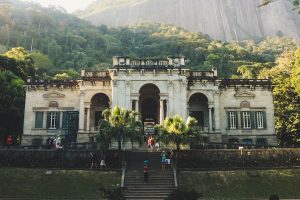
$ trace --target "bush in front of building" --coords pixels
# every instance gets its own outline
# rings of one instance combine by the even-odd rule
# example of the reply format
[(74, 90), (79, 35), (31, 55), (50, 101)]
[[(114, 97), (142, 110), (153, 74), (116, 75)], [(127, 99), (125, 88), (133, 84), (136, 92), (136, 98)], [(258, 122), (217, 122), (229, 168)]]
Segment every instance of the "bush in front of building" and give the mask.
[(183, 150), (177, 153), (176, 163), (178, 168), (191, 168), (198, 169), (223, 168), (229, 169), (236, 168), (262, 168), (283, 167), (287, 167), (300, 166), (300, 149), (251, 149), (242, 151), (238, 150)]
[[(48, 150), (30, 150), (18, 149), (16, 150), (0, 150), (0, 167), (12, 167), (47, 168), (90, 168), (91, 162), (91, 152), (95, 155), (99, 155), (96, 160), (97, 164), (100, 164), (100, 159), (104, 156), (100, 156), (100, 152), (96, 151), (80, 151)], [(125, 153), (114, 150), (105, 152), (105, 160), (106, 164), (109, 169), (120, 169), (122, 165), (122, 159)]]

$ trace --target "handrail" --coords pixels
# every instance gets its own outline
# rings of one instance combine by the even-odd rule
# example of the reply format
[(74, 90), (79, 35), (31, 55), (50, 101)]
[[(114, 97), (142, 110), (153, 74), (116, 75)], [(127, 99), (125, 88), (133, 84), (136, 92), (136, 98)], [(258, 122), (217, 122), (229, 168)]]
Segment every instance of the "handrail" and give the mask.
[(173, 167), (173, 172), (174, 180), (175, 188), (178, 188), (177, 176), (176, 169), (177, 168)]
[(125, 181), (125, 177), (126, 167), (122, 167), (122, 171), (121, 184), (121, 188), (125, 187), (124, 186)]

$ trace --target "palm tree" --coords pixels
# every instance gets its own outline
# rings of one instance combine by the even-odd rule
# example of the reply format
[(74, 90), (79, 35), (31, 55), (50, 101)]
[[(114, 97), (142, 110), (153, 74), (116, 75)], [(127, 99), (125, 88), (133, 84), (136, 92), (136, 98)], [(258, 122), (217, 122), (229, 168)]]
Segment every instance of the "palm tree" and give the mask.
[(175, 117), (167, 117), (164, 121), (162, 125), (155, 126), (159, 134), (159, 139), (164, 142), (168, 144), (168, 143), (173, 142), (176, 144), (177, 150), (180, 150), (180, 144), (188, 142), (190, 137), (194, 135), (196, 131), (195, 127), (198, 125), (197, 120), (194, 118), (189, 117), (187, 121), (188, 122), (184, 122), (182, 118), (178, 115), (173, 116)]
[[(125, 138), (130, 138), (132, 142), (141, 136), (140, 132), (141, 128), (140, 127), (141, 123), (139, 121), (135, 122), (135, 116), (139, 114), (138, 113), (134, 111), (126, 110), (117, 106), (112, 109), (108, 109), (104, 110), (102, 114), (103, 118), (99, 123), (99, 129), (98, 140), (100, 144), (104, 142), (108, 143), (112, 143), (111, 142), (112, 139), (116, 139), (118, 143), (118, 150), (121, 150), (121, 145), (123, 140), (123, 142), (127, 139)], [(105, 141), (100, 141), (102, 139)]]

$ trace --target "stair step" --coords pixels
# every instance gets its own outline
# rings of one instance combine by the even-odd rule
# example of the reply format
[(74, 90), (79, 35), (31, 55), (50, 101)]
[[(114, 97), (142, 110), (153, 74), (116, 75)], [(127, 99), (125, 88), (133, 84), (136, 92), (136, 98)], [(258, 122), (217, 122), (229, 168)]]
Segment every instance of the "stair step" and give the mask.
[[(136, 199), (145, 200), (164, 200), (175, 188), (174, 180), (173, 175), (173, 170), (169, 168), (165, 170), (161, 170), (161, 152), (130, 152), (129, 155), (128, 164), (125, 176), (125, 191), (124, 195), (126, 198), (126, 200), (138, 200)], [(149, 182), (144, 184), (143, 167), (143, 162), (146, 157), (150, 160)]]
[(125, 195), (127, 194), (124, 195), (126, 199), (131, 198), (137, 198), (145, 200), (144, 199), (146, 198), (153, 199), (162, 198), (160, 199), (164, 199), (169, 196), (167, 195), (169, 194), (159, 195), (142, 195), (138, 196), (132, 195)]
[(176, 188), (175, 187), (165, 188), (161, 188), (157, 189), (157, 187), (133, 187), (131, 188), (125, 188), (125, 191), (132, 192), (132, 191), (135, 192), (140, 192), (155, 191), (172, 191)]

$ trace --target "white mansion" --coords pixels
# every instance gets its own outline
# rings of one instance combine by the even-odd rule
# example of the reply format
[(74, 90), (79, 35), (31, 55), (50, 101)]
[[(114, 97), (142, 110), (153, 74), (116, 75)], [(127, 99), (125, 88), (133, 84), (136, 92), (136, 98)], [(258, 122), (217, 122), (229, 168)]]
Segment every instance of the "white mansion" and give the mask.
[(67, 141), (82, 143), (90, 141), (97, 132), (98, 124), (102, 111), (107, 108), (117, 106), (138, 111), (141, 115), (141, 119), (145, 127), (145, 132), (150, 131), (153, 124), (160, 123), (168, 116), (173, 116), (177, 114), (185, 118), (192, 116), (198, 120), (201, 132), (206, 142), (255, 144), (262, 145), (268, 144), (272, 145), (276, 144), (274, 124), (274, 109), (272, 91), (272, 82), (268, 79), (218, 79), (216, 70), (208, 71), (191, 71), (187, 68), (184, 57), (170, 57), (166, 60), (150, 60), (146, 59), (132, 60), (127, 57), (113, 57), (113, 65), (108, 71), (100, 72), (87, 72), (82, 69), (80, 80), (29, 80), (26, 85), (26, 97), (23, 140), (21, 145), (45, 144), (48, 138), (59, 134)]

